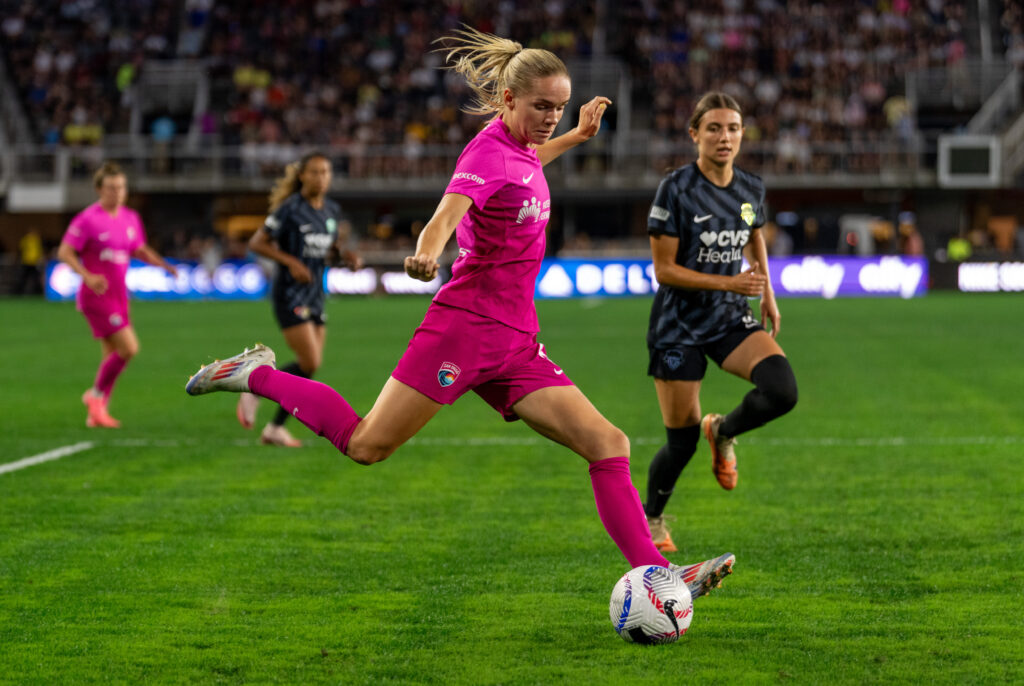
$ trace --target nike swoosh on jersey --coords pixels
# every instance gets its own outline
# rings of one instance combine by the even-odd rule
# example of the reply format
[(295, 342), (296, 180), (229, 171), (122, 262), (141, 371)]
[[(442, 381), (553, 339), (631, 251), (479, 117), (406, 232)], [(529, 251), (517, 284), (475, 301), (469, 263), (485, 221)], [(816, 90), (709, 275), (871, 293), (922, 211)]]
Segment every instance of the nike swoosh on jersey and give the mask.
[(699, 217), (695, 214), (693, 219), (694, 223), (702, 223), (713, 218), (713, 214), (709, 214), (704, 216)]
[(522, 176), (522, 179), (523, 183), (529, 183), (532, 179), (534, 175), (533, 171), (532, 173), (531, 173), (527, 176)]

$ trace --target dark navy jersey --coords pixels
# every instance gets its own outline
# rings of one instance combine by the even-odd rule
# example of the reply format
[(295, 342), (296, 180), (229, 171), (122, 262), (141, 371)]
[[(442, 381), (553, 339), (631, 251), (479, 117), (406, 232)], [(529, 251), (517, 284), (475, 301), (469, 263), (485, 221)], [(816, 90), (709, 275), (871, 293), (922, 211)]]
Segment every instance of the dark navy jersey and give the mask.
[(290, 309), (297, 307), (308, 307), (322, 312), (324, 299), (323, 276), (328, 252), (337, 239), (338, 223), (340, 216), (340, 205), (329, 199), (325, 199), (322, 209), (314, 209), (300, 193), (292, 193), (266, 220), (263, 228), (283, 252), (299, 258), (312, 274), (312, 282), (303, 284), (296, 281), (287, 268), (279, 264), (272, 292), (275, 302)]
[[(752, 230), (765, 224), (764, 185), (760, 178), (735, 167), (732, 181), (724, 188), (715, 185), (702, 174), (694, 162), (670, 173), (660, 184), (648, 217), (648, 234), (676, 237), (680, 240), (675, 262), (686, 268), (704, 273), (731, 276), (741, 272), (743, 247), (750, 241)], [(678, 288), (661, 284), (654, 298), (648, 333), (648, 346), (655, 348), (670, 348), (682, 345), (701, 345), (721, 337), (736, 321), (752, 315), (746, 297), (737, 293), (715, 290), (695, 290)]]

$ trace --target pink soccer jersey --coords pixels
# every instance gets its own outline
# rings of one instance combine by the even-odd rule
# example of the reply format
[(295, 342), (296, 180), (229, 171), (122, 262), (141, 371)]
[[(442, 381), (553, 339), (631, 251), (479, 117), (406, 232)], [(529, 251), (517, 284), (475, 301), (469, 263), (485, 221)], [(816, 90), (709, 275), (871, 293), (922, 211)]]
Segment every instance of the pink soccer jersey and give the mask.
[(460, 254), (452, 266), (452, 278), (435, 296), (434, 301), (491, 318), (523, 332), (534, 333), (539, 330), (533, 298), (536, 278), (545, 252), (545, 229), (550, 213), (549, 191), (536, 150), (515, 139), (500, 118), (495, 118), (465, 147), (445, 192), (465, 195), (474, 202), (457, 227), (456, 234)]
[(144, 228), (138, 214), (130, 208), (120, 207), (115, 217), (108, 214), (98, 202), (86, 208), (73, 218), (62, 240), (78, 252), (83, 265), (90, 272), (101, 274), (107, 278), (108, 287), (104, 295), (97, 294), (83, 284), (77, 295), (77, 307), (84, 312), (115, 312), (125, 309), (127, 302), (127, 290), (125, 279), (132, 252), (145, 244)]

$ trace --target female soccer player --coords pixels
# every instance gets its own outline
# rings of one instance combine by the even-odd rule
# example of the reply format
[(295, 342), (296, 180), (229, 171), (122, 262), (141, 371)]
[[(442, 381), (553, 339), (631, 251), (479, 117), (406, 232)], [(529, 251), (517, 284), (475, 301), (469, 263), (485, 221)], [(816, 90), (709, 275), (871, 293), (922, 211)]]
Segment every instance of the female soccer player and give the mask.
[(145, 232), (139, 214), (124, 205), (127, 195), (126, 176), (116, 163), (106, 161), (93, 176), (99, 200), (82, 211), (73, 218), (58, 249), (58, 258), (82, 277), (82, 284), (77, 295), (77, 306), (89, 323), (94, 337), (101, 340), (102, 359), (92, 387), (83, 394), (82, 401), (87, 409), (86, 426), (116, 428), (121, 424), (108, 413), (109, 399), (115, 383), (129, 361), (137, 354), (139, 347), (138, 338), (130, 322), (126, 274), (132, 257), (162, 268), (175, 277), (178, 271), (145, 242)]
[[(645, 510), (654, 542), (663, 551), (676, 551), (662, 513), (678, 478), (695, 451), (702, 431), (711, 446), (713, 471), (722, 487), (731, 491), (737, 483), (735, 437), (788, 412), (797, 402), (797, 386), (791, 366), (775, 339), (780, 330), (780, 315), (769, 279), (767, 253), (760, 228), (764, 223), (764, 188), (761, 179), (734, 166), (744, 131), (741, 106), (728, 94), (712, 92), (701, 97), (690, 120), (689, 134), (698, 148), (698, 160), (670, 173), (659, 186), (648, 220), (655, 274), (660, 286), (653, 303), (648, 333), (649, 363), (668, 439), (651, 462)], [(756, 385), (729, 415), (709, 414), (701, 418), (699, 391), (707, 366), (707, 356), (723, 369)], [(761, 321), (770, 323), (771, 334), (754, 317), (746, 298), (760, 296)], [(750, 266), (742, 270), (744, 255)]]
[[(354, 461), (368, 465), (385, 459), (416, 433), (442, 408), (472, 389), (509, 421), (522, 418), (532, 429), (580, 454), (588, 463), (599, 516), (632, 567), (644, 564), (671, 565), (653, 545), (636, 489), (630, 481), (628, 438), (595, 408), (537, 342), (538, 323), (533, 298), (534, 286), (545, 248), (545, 228), (550, 212), (550, 198), (542, 166), (597, 133), (608, 98), (596, 97), (581, 108), (579, 126), (558, 138), (550, 139), (570, 98), (570, 79), (565, 65), (555, 54), (468, 29), (447, 44), (454, 69), (466, 77), (478, 100), (471, 112), (496, 115), (465, 148), (438, 207), (418, 239), (415, 255), (405, 258), (406, 273), (419, 280), (433, 280), (439, 268), (438, 259), (451, 234), (456, 231), (460, 254), (452, 266), (452, 279), (438, 292), (408, 347), (370, 411), (361, 419), (337, 392), (323, 384), (273, 370), (274, 353), (263, 346), (200, 369), (185, 388), (192, 395), (220, 390), (247, 391), (278, 401), (317, 434), (325, 437)], [(676, 566), (695, 597), (705, 593), (731, 571), (734, 556), (727, 554), (687, 567)]]
[[(313, 151), (288, 166), (284, 176), (278, 180), (269, 197), (270, 213), (263, 227), (252, 236), (248, 246), (254, 252), (280, 264), (272, 291), (274, 313), (286, 342), (295, 354), (296, 360), (280, 370), (310, 379), (321, 364), (326, 337), (323, 276), (326, 261), (332, 246), (355, 269), (362, 263), (356, 254), (345, 249), (342, 243), (348, 237), (339, 232), (340, 206), (327, 197), (332, 177), (331, 163), (325, 155)], [(274, 417), (263, 429), (260, 440), (265, 444), (296, 447), (303, 445), (283, 425), (290, 413), (280, 406)], [(236, 412), (239, 422), (247, 429), (253, 428), (259, 397), (244, 392), (240, 397)]]

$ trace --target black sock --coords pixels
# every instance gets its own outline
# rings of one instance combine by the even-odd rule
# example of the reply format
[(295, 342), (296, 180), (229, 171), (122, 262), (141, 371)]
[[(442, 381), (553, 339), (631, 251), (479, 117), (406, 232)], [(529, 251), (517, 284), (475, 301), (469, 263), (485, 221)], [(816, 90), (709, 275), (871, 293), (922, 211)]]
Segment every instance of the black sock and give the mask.
[[(311, 375), (304, 373), (297, 362), (292, 362), (278, 371), (280, 371), (304, 378), (311, 378)], [(279, 406), (275, 415), (270, 424), (282, 426), (290, 414), (284, 407)]]
[(798, 396), (796, 379), (786, 356), (775, 355), (764, 359), (752, 370), (751, 380), (756, 386), (744, 398), (739, 406), (726, 416), (719, 427), (720, 436), (733, 437), (759, 427), (788, 412), (795, 406)]
[(661, 515), (673, 491), (679, 476), (694, 454), (700, 437), (700, 425), (694, 425), (680, 428), (666, 428), (668, 442), (657, 452), (650, 465), (649, 470), (646, 502), (644, 506), (645, 514), (650, 517), (656, 517)]

